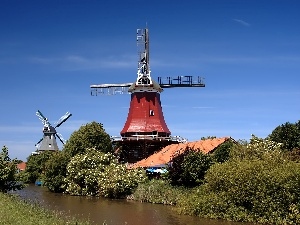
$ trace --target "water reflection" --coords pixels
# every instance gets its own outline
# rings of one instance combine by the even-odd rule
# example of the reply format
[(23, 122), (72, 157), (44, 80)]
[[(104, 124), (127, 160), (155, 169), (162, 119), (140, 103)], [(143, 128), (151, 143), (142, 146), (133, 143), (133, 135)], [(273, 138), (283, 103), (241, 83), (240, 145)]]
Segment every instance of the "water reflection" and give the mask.
[(22, 198), (38, 202), (45, 207), (54, 210), (64, 211), (66, 213), (73, 216), (86, 219), (88, 218), (96, 224), (102, 225), (105, 220), (108, 225), (190, 225), (254, 225), (249, 223), (239, 223), (215, 220), (199, 219), (201, 218), (182, 215), (178, 215), (171, 206), (165, 206), (157, 204), (142, 203), (134, 201), (120, 200), (113, 200), (102, 198), (77, 196), (73, 196), (49, 192), (46, 188), (32, 185), (31, 185), (17, 192)]

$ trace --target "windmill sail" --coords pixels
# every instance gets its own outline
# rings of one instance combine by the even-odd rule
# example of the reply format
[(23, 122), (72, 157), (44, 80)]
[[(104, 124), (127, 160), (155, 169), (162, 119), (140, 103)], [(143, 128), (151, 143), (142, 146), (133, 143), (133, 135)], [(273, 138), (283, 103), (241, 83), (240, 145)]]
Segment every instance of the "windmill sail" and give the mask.
[(58, 127), (63, 123), (70, 117), (72, 116), (72, 114), (68, 112), (57, 121), (59, 122), (56, 122), (56, 124), (55, 128)]

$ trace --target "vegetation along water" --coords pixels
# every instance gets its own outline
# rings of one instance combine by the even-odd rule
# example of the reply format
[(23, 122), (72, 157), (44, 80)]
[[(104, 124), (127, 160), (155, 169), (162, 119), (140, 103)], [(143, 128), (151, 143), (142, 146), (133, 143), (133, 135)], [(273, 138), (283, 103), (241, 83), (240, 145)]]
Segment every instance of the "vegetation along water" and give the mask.
[(205, 154), (194, 149), (186, 149), (183, 154), (174, 155), (168, 168), (168, 172), (159, 178), (149, 178), (143, 169), (134, 169), (128, 170), (125, 164), (119, 163), (115, 154), (108, 135), (100, 123), (92, 122), (82, 126), (79, 130), (74, 132), (62, 150), (58, 152), (46, 152), (28, 157), (26, 170), (17, 174), (12, 172), (16, 162), (8, 158), (8, 150), (4, 145), (0, 159), (0, 187), (1, 192), (22, 188), (19, 181), (30, 183), (40, 180), (49, 191), (56, 193), (64, 193), (68, 195), (105, 197), (112, 199), (129, 199), (138, 201), (171, 205), (178, 213), (196, 216), (203, 218), (223, 219), (233, 221), (249, 222), (271, 224), (300, 224), (300, 121), (293, 123), (286, 123), (276, 127), (267, 138), (260, 138), (253, 135), (250, 141), (238, 140), (233, 140), (220, 145), (211, 154)]

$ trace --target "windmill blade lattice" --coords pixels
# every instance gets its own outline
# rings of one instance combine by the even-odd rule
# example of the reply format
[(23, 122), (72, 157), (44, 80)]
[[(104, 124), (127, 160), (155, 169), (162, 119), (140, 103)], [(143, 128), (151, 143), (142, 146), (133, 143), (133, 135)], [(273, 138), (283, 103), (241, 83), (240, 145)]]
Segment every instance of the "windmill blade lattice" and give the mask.
[(58, 127), (63, 123), (69, 118), (73, 115), (72, 114), (68, 112), (58, 120), (55, 124), (56, 124), (55, 128)]
[(64, 143), (65, 145), (66, 141), (62, 136), (60, 133), (56, 133), (56, 137), (60, 140), (63, 145)]

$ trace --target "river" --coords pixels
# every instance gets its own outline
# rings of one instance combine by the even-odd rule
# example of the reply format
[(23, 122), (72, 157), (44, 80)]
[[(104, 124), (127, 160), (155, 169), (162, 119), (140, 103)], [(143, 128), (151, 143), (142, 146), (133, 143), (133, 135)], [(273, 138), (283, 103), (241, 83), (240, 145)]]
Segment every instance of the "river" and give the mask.
[(103, 198), (79, 196), (72, 196), (59, 193), (53, 193), (48, 191), (47, 188), (33, 185), (30, 185), (17, 193), (20, 197), (32, 201), (36, 201), (44, 207), (50, 209), (64, 212), (69, 215), (84, 219), (88, 219), (94, 222), (92, 223), (102, 225), (104, 221), (109, 225), (187, 225), (254, 225), (251, 223), (245, 223), (231, 222), (220, 220), (210, 220), (192, 216), (178, 215), (172, 206), (166, 206), (158, 204), (142, 203), (136, 201), (122, 200), (114, 200)]

